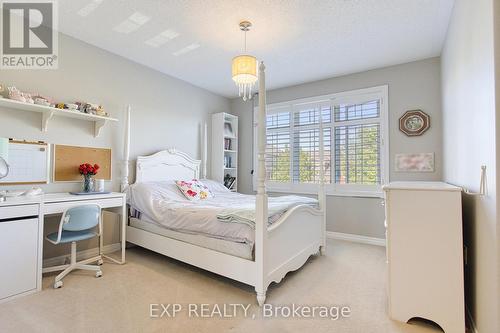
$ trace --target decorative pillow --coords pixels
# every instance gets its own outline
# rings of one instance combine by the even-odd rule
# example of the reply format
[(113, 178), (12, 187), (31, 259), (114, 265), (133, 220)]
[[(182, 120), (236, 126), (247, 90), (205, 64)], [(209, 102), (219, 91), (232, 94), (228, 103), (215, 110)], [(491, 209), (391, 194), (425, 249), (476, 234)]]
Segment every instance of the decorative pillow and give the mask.
[(186, 198), (192, 201), (202, 200), (215, 197), (214, 195), (207, 186), (205, 186), (202, 182), (197, 179), (191, 179), (193, 180), (186, 181), (182, 180), (178, 180), (175, 182), (180, 191), (183, 193)]

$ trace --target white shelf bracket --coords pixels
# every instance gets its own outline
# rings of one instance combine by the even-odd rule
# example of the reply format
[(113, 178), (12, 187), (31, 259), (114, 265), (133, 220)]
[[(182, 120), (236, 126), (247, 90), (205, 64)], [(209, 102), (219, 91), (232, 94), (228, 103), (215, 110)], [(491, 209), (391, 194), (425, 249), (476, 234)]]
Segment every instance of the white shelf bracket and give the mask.
[(54, 113), (54, 111), (50, 111), (52, 112), (46, 112), (42, 113), (42, 116), (41, 129), (43, 132), (47, 132), (48, 128), (48, 124), (49, 120), (53, 117)]
[(94, 121), (94, 137), (96, 137), (96, 138), (100, 135), (101, 129), (105, 126), (106, 122), (106, 120), (105, 120), (101, 119), (103, 120), (98, 120)]

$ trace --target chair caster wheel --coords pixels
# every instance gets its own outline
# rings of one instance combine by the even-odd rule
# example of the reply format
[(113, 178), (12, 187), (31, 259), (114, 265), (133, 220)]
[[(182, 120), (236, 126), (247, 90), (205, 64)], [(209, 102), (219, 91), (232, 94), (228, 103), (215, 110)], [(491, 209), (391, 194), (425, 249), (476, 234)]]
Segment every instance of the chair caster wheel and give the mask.
[(102, 271), (101, 272), (100, 270), (96, 272), (95, 277), (97, 278), (102, 277), (103, 274)]
[(100, 259), (97, 261), (97, 265), (101, 266), (102, 264), (103, 266), (103, 261), (104, 260)]
[(53, 287), (55, 288), (53, 289), (57, 289), (62, 287), (63, 286), (63, 282), (61, 281), (56, 281), (58, 282), (55, 282)]

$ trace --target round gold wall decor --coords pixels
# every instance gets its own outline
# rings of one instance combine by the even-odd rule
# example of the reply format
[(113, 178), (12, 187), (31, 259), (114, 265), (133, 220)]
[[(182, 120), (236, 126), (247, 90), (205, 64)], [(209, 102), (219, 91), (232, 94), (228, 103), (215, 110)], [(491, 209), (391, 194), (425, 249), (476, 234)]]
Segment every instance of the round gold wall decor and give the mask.
[(399, 129), (408, 136), (420, 136), (429, 129), (430, 125), (430, 117), (424, 112), (420, 110), (412, 110), (408, 111), (407, 110), (399, 120)]

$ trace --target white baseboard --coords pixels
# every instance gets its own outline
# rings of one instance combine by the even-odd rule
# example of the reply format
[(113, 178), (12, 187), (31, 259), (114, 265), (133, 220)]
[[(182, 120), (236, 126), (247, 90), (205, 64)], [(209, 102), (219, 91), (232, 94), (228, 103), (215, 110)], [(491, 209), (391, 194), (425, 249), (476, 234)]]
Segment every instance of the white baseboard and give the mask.
[[(66, 255), (64, 255), (46, 259), (43, 260), (43, 267), (49, 267), (54, 266), (61, 265), (65, 264), (66, 260), (69, 260), (70, 255), (69, 253)], [(84, 260), (98, 255), (98, 247), (77, 252), (77, 261)], [(121, 243), (114, 243), (116, 244), (111, 244), (103, 246), (103, 253), (108, 254), (117, 251), (121, 249)]]
[(469, 327), (471, 331), (471, 333), (478, 333), (478, 331), (473, 318), (470, 312), (468, 307), (466, 307), (466, 313), (467, 321), (469, 325)]
[(364, 236), (352, 234), (335, 232), (327, 231), (326, 233), (326, 237), (332, 239), (342, 240), (347, 241), (359, 243), (380, 246), (386, 246), (386, 242), (385, 239)]

